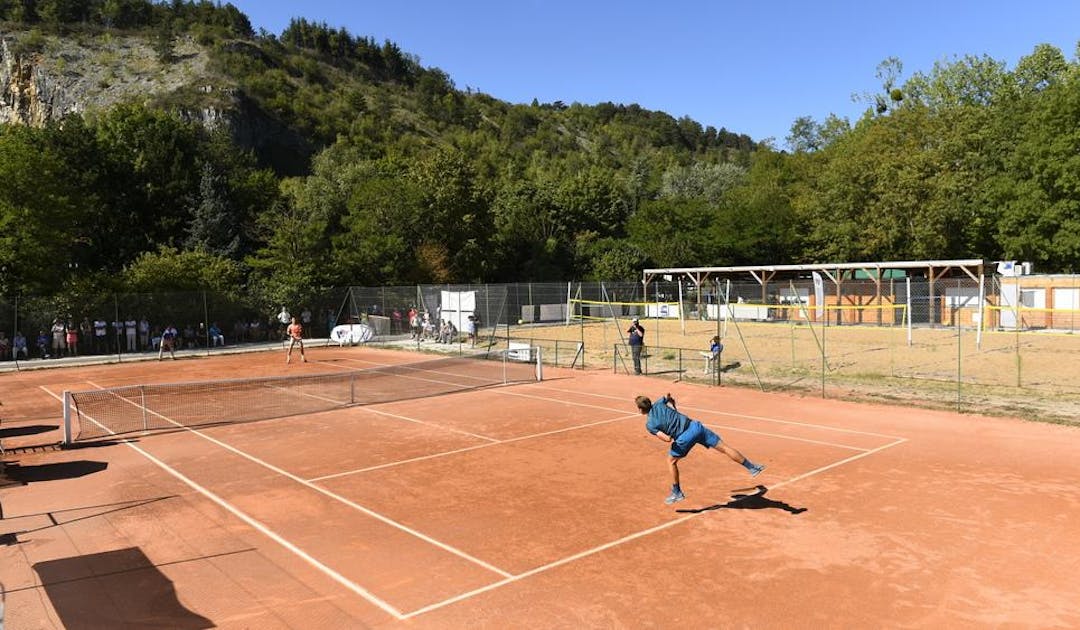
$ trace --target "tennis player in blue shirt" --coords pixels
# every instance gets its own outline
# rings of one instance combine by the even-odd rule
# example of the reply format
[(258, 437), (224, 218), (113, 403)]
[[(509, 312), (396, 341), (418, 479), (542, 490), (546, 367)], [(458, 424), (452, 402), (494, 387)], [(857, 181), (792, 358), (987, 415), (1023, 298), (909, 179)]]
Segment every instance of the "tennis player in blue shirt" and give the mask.
[(671, 493), (664, 502), (670, 504), (683, 500), (685, 497), (681, 489), (678, 465), (679, 460), (686, 456), (695, 444), (701, 444), (708, 448), (713, 449), (745, 467), (753, 478), (764, 470), (765, 464), (755, 464), (735, 449), (725, 444), (717, 434), (699, 422), (677, 411), (674, 398), (668, 393), (654, 403), (647, 397), (638, 395), (635, 399), (636, 406), (643, 415), (647, 415), (646, 426), (647, 431), (661, 440), (670, 444), (669, 461), (673, 483)]

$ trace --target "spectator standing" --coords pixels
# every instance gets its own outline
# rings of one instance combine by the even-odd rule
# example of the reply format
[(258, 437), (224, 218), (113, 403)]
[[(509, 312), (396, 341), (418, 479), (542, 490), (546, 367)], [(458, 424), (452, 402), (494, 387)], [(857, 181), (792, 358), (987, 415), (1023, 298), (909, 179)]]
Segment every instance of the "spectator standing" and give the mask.
[(420, 333), (420, 324), (419, 315), (415, 307), (411, 307), (408, 312), (408, 320), (412, 339), (419, 339)]
[(133, 353), (137, 351), (137, 344), (138, 322), (134, 317), (129, 317), (124, 321), (124, 326), (126, 338), (126, 346), (128, 351)]
[(138, 323), (139, 344), (144, 351), (150, 348), (149, 339), (150, 341), (150, 326), (147, 318), (143, 315)]
[(11, 340), (7, 337), (6, 332), (0, 330), (0, 360), (7, 360), (8, 355), (12, 352)]
[(88, 318), (85, 316), (79, 326), (79, 339), (88, 345), (82, 347), (83, 351), (89, 354), (94, 353), (93, 344), (93, 326)]
[(101, 354), (107, 354), (109, 350), (107, 340), (107, 324), (105, 320), (99, 318), (94, 320), (94, 352)]
[(305, 334), (310, 335), (311, 331), (312, 314), (309, 308), (304, 307), (301, 313), (300, 320), (305, 332)]
[(292, 320), (292, 317), (284, 305), (282, 306), (280, 311), (276, 317), (278, 323), (280, 324), (279, 329), (279, 335), (283, 335), (290, 324)]
[(124, 346), (124, 321), (117, 319), (111, 323), (114, 332), (115, 342), (115, 349), (117, 353), (121, 352)]
[(633, 317), (631, 327), (627, 330), (628, 338), (628, 344), (631, 350), (635, 374), (639, 375), (642, 374), (641, 363), (641, 358), (644, 345), (645, 328), (640, 324), (639, 318)]
[(476, 338), (476, 320), (474, 315), (469, 315), (465, 324), (467, 337), (471, 345), (475, 346)]
[(424, 312), (422, 319), (422, 338), (427, 339), (434, 338), (435, 334), (435, 330), (434, 325), (428, 312)]
[(65, 335), (65, 339), (67, 347), (68, 356), (78, 356), (79, 334), (79, 330), (73, 323), (69, 321), (66, 328)]
[(52, 340), (52, 354), (57, 357), (63, 356), (66, 348), (66, 328), (63, 322), (59, 318), (55, 318), (51, 328)]

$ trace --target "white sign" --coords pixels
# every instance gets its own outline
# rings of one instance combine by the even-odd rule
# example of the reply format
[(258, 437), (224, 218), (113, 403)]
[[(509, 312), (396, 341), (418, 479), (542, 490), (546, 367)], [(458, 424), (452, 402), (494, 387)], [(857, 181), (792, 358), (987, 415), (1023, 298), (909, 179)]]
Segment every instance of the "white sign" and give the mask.
[(335, 326), (332, 330), (330, 335), (331, 339), (341, 345), (351, 345), (364, 343), (372, 339), (374, 335), (374, 330), (369, 326), (365, 324), (348, 324)]
[(817, 271), (812, 272), (816, 305), (816, 311), (818, 320), (823, 320), (825, 311), (824, 294), (823, 280), (822, 277)]

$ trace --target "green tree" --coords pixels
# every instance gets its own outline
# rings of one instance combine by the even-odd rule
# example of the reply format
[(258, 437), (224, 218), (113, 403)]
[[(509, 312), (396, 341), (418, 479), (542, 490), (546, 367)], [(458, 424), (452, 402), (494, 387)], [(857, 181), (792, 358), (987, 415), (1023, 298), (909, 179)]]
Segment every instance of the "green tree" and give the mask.
[(1080, 93), (1074, 84), (1050, 85), (1009, 111), (1004, 125), (1010, 128), (1013, 149), (1005, 155), (1002, 168), (991, 181), (992, 201), (1000, 212), (997, 228), (1002, 257), (1034, 261), (1040, 269), (1077, 271), (1080, 258), (1080, 159), (1080, 134), (1075, 121), (1080, 119)]
[(187, 249), (200, 251), (226, 258), (235, 258), (240, 251), (240, 223), (226, 196), (222, 177), (215, 172), (213, 165), (205, 162), (202, 167), (202, 174), (198, 195), (194, 200), (191, 216), (191, 221), (187, 228), (188, 237), (184, 244)]
[(439, 148), (419, 159), (409, 170), (407, 176), (410, 183), (423, 192), (424, 229), (420, 237), (420, 244), (428, 245), (427, 252), (443, 249), (447, 258), (452, 279), (458, 281), (482, 281), (486, 274), (485, 255), (487, 240), (493, 228), (488, 193), (479, 181), (472, 164), (461, 151), (451, 148)]
[(185, 292), (192, 291), (211, 291), (237, 298), (246, 272), (243, 265), (233, 260), (204, 251), (183, 251), (164, 246), (153, 252), (145, 252), (124, 268), (122, 276), (125, 286), (129, 291), (138, 293)]
[(114, 258), (122, 263), (131, 260), (138, 254), (160, 245), (180, 246), (190, 217), (189, 200), (197, 196), (201, 178), (200, 153), (204, 145), (199, 129), (175, 115), (135, 105), (124, 105), (111, 110), (96, 123), (95, 128), (115, 183), (122, 182), (111, 199), (116, 231), (112, 233)]
[(630, 244), (645, 255), (654, 265), (661, 267), (676, 267), (714, 265), (723, 259), (713, 230), (717, 213), (705, 202), (695, 199), (672, 198), (645, 201), (627, 224)]

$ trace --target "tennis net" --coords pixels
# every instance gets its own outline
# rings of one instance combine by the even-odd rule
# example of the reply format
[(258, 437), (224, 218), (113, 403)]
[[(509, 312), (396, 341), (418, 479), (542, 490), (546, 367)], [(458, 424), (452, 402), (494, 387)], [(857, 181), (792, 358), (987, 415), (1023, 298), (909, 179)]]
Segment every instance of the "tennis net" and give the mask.
[(64, 398), (65, 443), (131, 433), (237, 423), (313, 413), (360, 405), (366, 405), (434, 396), (498, 385), (543, 380), (540, 348), (528, 347), (448, 357), (419, 362), (321, 374), (164, 384), (146, 384), (81, 391), (66, 391)]

